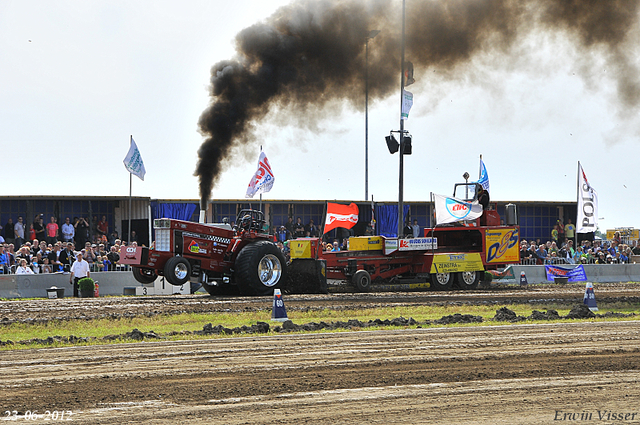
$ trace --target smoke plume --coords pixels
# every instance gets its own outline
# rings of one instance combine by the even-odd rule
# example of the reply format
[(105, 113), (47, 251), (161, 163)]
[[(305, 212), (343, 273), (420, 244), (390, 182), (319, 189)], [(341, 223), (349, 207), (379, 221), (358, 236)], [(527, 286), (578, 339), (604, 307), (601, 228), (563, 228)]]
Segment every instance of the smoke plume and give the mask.
[[(400, 74), (402, 3), (398, 0), (300, 0), (278, 10), (267, 20), (242, 30), (236, 37), (237, 57), (214, 64), (211, 71), (211, 104), (199, 118), (199, 127), (206, 139), (198, 151), (199, 159), (195, 173), (200, 179), (201, 202), (205, 204), (234, 150), (246, 144), (258, 144), (252, 134), (253, 126), (275, 108), (290, 110), (298, 114), (319, 110), (333, 102), (346, 102), (357, 108), (363, 108), (363, 74), (365, 58), (365, 36), (373, 29), (381, 30), (369, 52), (369, 95), (373, 100), (385, 98), (400, 88)], [(413, 63), (417, 82), (428, 71), (437, 71), (450, 79), (469, 78), (467, 66), (478, 55), (487, 55), (504, 64), (514, 59), (508, 54), (519, 41), (533, 32), (549, 33), (571, 43), (577, 52), (582, 77), (588, 81), (591, 77), (589, 64), (595, 54), (605, 60), (617, 87), (617, 96), (622, 109), (636, 109), (640, 103), (640, 85), (636, 53), (639, 0), (408, 0), (406, 4), (406, 48), (405, 59)], [(305, 119), (313, 121), (318, 114), (306, 113)]]

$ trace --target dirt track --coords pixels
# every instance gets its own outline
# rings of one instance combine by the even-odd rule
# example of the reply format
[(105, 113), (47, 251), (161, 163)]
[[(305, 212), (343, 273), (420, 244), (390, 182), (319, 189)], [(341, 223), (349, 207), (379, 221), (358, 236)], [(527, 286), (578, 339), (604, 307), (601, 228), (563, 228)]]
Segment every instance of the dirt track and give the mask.
[[(210, 297), (206, 295), (187, 296), (133, 297), (114, 297), (82, 299), (67, 298), (54, 300), (41, 300), (0, 301), (0, 324), (21, 321), (34, 322), (55, 319), (89, 319), (103, 317), (131, 317), (139, 315), (174, 314), (188, 312), (228, 312), (270, 310), (272, 306), (272, 299), (268, 297)], [(495, 286), (489, 290), (438, 292), (387, 292), (362, 294), (352, 293), (338, 293), (326, 295), (285, 295), (287, 311), (331, 308), (341, 310), (396, 306), (421, 305), (502, 305), (518, 303), (530, 304), (536, 306), (547, 303), (581, 303), (584, 293), (584, 285), (536, 285), (523, 290), (515, 286)], [(640, 284), (632, 283), (619, 283), (615, 284), (598, 284), (594, 285), (598, 302), (625, 302), (640, 303)]]
[[(636, 321), (620, 322), (584, 322), (463, 328), (439, 328), (387, 331), (359, 331), (328, 334), (251, 336), (200, 341), (159, 342), (35, 350), (0, 351), (0, 415), (11, 420), (12, 410), (18, 411), (17, 423), (26, 423), (25, 411), (64, 411), (77, 424), (154, 423), (158, 424), (193, 423), (318, 423), (322, 424), (405, 423), (488, 423), (530, 424), (549, 423), (570, 413), (590, 419), (571, 423), (640, 423), (640, 323)], [(190, 296), (188, 303), (219, 302), (239, 308), (258, 308), (260, 300), (217, 300)], [(366, 297), (372, 305), (397, 300), (395, 295), (370, 294), (366, 296), (338, 296), (340, 306), (351, 299)], [(451, 302), (462, 302), (453, 293), (437, 294), (399, 294), (402, 303), (413, 297), (449, 297)], [(606, 297), (619, 290), (623, 298), (632, 297), (636, 294), (614, 285)], [(301, 299), (298, 308), (323, 304)], [(287, 309), (297, 303), (287, 297)], [(45, 418), (27, 423), (45, 423)]]

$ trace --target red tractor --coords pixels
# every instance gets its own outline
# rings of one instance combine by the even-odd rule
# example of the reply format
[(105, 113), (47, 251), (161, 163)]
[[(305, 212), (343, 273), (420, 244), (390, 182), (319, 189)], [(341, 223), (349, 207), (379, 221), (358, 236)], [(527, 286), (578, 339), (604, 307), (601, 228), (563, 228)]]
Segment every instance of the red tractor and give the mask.
[(238, 292), (243, 295), (272, 295), (274, 288), (283, 288), (287, 277), (286, 261), (282, 252), (272, 241), (271, 237), (262, 231), (265, 223), (263, 212), (254, 210), (242, 210), (238, 215), (234, 229), (228, 224), (209, 224), (162, 218), (154, 220), (155, 240), (151, 247), (127, 247), (121, 255), (121, 263), (131, 265), (135, 279), (145, 285), (154, 282), (158, 276), (163, 276), (171, 284), (180, 286), (188, 282), (199, 282), (209, 294), (214, 295)]

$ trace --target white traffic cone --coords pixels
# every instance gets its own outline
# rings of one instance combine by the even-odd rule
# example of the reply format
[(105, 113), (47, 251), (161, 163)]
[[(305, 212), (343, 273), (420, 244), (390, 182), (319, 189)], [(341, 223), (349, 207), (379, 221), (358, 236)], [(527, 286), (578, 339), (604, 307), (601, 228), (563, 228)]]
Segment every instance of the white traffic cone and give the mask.
[(520, 281), (520, 286), (527, 286), (528, 284), (528, 283), (524, 269), (522, 272), (521, 270)]
[(598, 309), (596, 301), (593, 287), (592, 283), (588, 282), (587, 284), (586, 282), (586, 288), (583, 300), (584, 305), (585, 305), (592, 311), (598, 311)]
[(274, 298), (273, 303), (272, 316), (271, 321), (277, 321), (284, 322), (289, 320), (286, 311), (282, 297), (280, 289), (274, 289)]

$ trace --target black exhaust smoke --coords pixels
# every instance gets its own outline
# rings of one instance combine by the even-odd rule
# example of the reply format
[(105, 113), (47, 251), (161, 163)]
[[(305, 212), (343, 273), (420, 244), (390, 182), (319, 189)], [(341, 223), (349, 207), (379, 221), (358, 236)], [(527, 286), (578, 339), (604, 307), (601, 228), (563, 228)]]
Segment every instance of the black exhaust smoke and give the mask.
[[(400, 88), (401, 1), (387, 0), (300, 0), (280, 9), (264, 22), (245, 29), (236, 36), (237, 58), (218, 62), (211, 70), (211, 104), (200, 116), (199, 127), (206, 139), (198, 151), (199, 159), (195, 173), (200, 179), (201, 205), (206, 205), (211, 192), (235, 150), (247, 144), (259, 145), (252, 134), (253, 124), (258, 122), (276, 107), (297, 114), (300, 121), (311, 128), (322, 116), (323, 107), (334, 102), (347, 102), (357, 109), (363, 109), (364, 39), (371, 29), (382, 30), (369, 54), (369, 94), (373, 100), (385, 98)], [(427, 82), (427, 72), (437, 71), (448, 80), (473, 80), (472, 58), (480, 54), (489, 55), (501, 64), (515, 63), (517, 58), (508, 54), (516, 42), (532, 32), (556, 32), (575, 45), (582, 77), (588, 80), (596, 74), (589, 65), (594, 54), (607, 60), (608, 76), (616, 81), (620, 110), (636, 109), (640, 101), (640, 88), (637, 58), (638, 0), (409, 0), (406, 7), (406, 59), (414, 64), (416, 80)]]

